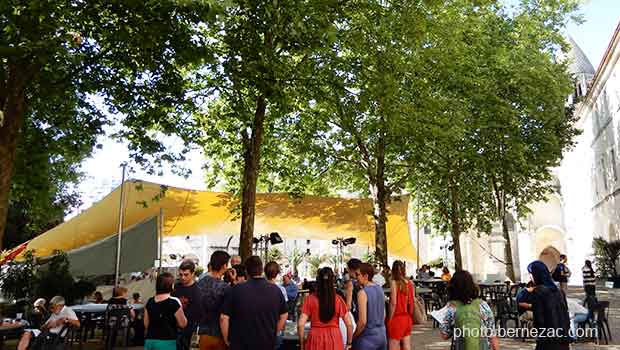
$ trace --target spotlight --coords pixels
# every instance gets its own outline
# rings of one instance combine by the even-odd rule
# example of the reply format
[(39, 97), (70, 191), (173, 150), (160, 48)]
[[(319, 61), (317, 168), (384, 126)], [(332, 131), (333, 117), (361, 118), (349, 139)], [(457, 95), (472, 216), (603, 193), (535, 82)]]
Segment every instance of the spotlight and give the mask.
[(339, 244), (339, 240), (332, 240), (332, 244), (334, 245), (338, 245)]
[(345, 246), (355, 244), (356, 240), (356, 238), (354, 237), (349, 237), (351, 238), (347, 238), (343, 240), (343, 245)]
[(279, 244), (283, 243), (283, 240), (277, 232), (271, 232), (269, 236), (269, 240), (272, 245)]
[(258, 244), (260, 241), (258, 238), (254, 237), (252, 239), (253, 244)]

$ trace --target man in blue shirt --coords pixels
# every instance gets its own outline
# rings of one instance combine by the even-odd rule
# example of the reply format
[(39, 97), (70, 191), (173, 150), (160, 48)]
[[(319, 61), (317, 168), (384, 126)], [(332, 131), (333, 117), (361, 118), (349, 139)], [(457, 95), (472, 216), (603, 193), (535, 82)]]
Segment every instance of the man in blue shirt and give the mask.
[(288, 274), (283, 276), (283, 281), (282, 286), (285, 288), (287, 296), (287, 307), (289, 316), (294, 322), (296, 317), (295, 308), (297, 299), (298, 291), (298, 287), (295, 282), (291, 280), (291, 278)]

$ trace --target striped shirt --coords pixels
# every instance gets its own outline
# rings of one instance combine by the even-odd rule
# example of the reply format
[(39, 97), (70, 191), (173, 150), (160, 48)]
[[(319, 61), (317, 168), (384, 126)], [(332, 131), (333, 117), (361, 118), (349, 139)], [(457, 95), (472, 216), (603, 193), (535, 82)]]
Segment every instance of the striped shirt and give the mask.
[(594, 270), (590, 267), (584, 266), (582, 269), (582, 273), (583, 281), (584, 285), (595, 285), (596, 283), (596, 278)]

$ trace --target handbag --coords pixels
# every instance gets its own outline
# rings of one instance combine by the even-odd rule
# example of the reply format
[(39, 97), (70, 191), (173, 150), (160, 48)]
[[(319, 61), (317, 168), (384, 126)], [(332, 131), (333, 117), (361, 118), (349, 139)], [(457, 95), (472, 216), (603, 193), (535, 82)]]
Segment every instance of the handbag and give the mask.
[(425, 310), (424, 301), (421, 297), (417, 296), (415, 297), (414, 298), (414, 303), (413, 318), (414, 324), (421, 324), (426, 322), (427, 320), (424, 311)]

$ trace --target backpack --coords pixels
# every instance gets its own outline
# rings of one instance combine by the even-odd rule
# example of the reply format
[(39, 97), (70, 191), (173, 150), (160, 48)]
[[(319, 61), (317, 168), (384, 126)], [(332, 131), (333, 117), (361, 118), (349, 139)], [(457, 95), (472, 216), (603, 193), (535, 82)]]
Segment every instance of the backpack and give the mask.
[[(480, 310), (481, 299), (476, 299), (470, 304), (464, 304), (459, 301), (453, 301), (452, 303), (456, 305), (455, 324), (454, 329), (455, 335), (452, 341), (452, 350), (489, 350), (489, 342), (482, 334), (483, 325)], [(457, 329), (461, 329), (460, 334), (456, 336)]]

